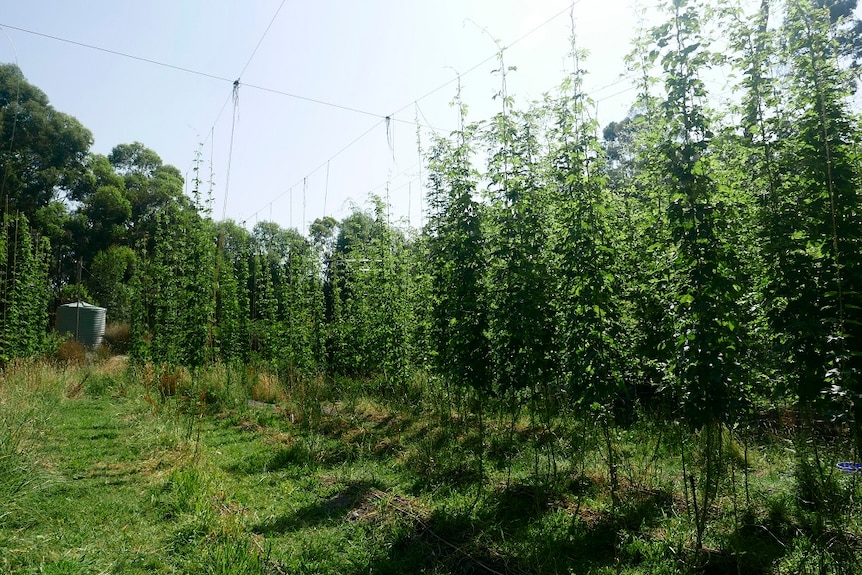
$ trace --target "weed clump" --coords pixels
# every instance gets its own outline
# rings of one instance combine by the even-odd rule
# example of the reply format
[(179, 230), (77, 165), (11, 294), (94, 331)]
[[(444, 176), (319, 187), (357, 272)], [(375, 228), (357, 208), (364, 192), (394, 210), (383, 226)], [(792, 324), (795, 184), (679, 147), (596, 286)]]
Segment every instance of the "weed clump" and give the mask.
[(276, 403), (282, 393), (280, 384), (277, 377), (263, 371), (262, 373), (257, 374), (256, 380), (251, 390), (251, 399), (264, 403)]
[(59, 345), (56, 352), (56, 357), (61, 363), (77, 365), (83, 364), (87, 358), (87, 350), (85, 346), (73, 339), (68, 339)]
[(132, 335), (129, 323), (110, 323), (105, 328), (103, 339), (104, 344), (108, 346), (111, 353), (119, 355), (125, 355), (129, 353)]

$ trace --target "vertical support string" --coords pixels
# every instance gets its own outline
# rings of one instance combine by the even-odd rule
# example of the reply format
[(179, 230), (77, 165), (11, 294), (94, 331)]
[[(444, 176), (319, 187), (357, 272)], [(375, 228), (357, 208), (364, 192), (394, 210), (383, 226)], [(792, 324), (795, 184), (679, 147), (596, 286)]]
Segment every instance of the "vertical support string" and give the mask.
[(233, 90), (232, 94), (233, 102), (233, 110), (228, 160), (226, 173), (225, 192), (222, 220), (226, 219), (226, 214), (229, 190), (233, 146), (234, 142), (235, 129), (238, 112), (239, 94), (240, 80), (238, 79), (233, 82)]
[(323, 209), (323, 217), (325, 218), (327, 214), (326, 208), (328, 193), (329, 182), (330, 170), (330, 161), (327, 161), (326, 168), (326, 179), (324, 196)]
[(306, 231), (305, 227), (306, 225), (306, 205), (307, 183), (307, 176), (303, 180), (303, 186), (302, 209), (302, 234), (305, 235)]

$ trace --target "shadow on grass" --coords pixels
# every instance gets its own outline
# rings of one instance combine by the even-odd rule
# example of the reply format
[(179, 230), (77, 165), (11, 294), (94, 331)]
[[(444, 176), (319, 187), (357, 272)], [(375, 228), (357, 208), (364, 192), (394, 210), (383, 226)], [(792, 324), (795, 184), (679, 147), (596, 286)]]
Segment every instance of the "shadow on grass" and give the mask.
[(425, 520), (412, 522), (412, 527), (398, 537), (381, 557), (368, 566), (371, 573), (392, 573), (427, 572), (465, 574), (494, 572), (501, 573), (584, 573), (615, 565), (618, 558), (617, 544), (620, 530), (636, 530), (659, 522), (671, 504), (670, 496), (663, 492), (641, 494), (620, 509), (616, 515), (579, 516), (558, 506), (552, 493), (540, 487), (513, 484), (507, 489), (492, 495), (473, 513), (466, 509), (459, 511), (436, 511)]
[(842, 529), (826, 529), (818, 535), (790, 517), (784, 515), (773, 500), (768, 516), (760, 518), (745, 515), (742, 524), (727, 537), (723, 551), (710, 554), (703, 569), (705, 575), (724, 573), (738, 573), (742, 575), (760, 575), (774, 572), (775, 566), (782, 558), (789, 557), (792, 563), (800, 549), (808, 549), (797, 556), (803, 563), (795, 566), (799, 568), (806, 563), (806, 555), (812, 566), (828, 557), (824, 564), (828, 573), (859, 573), (862, 560), (862, 540), (850, 532)]
[(381, 486), (374, 481), (354, 481), (346, 483), (344, 487), (326, 499), (317, 503), (305, 506), (294, 511), (263, 522), (251, 528), (254, 533), (270, 536), (283, 534), (328, 523), (337, 523), (348, 520), (361, 519), (361, 515), (368, 511), (369, 506), (373, 505), (369, 500), (369, 494), (374, 490), (379, 490)]
[[(732, 551), (727, 551), (718, 556), (708, 558), (708, 563), (704, 568), (705, 573), (733, 572), (742, 575), (758, 575), (772, 572), (774, 563), (788, 551), (786, 545), (781, 541), (789, 535), (792, 539), (792, 534), (784, 533), (781, 525), (771, 525), (769, 521), (765, 524), (745, 523), (733, 532), (728, 538), (725, 544)], [(721, 571), (723, 567), (727, 567), (727, 571)]]
[(225, 466), (226, 471), (240, 475), (253, 475), (259, 473), (274, 472), (296, 467), (306, 467), (317, 464), (310, 452), (304, 445), (295, 444), (289, 446), (281, 447), (273, 451), (266, 449), (259, 450), (230, 465)]

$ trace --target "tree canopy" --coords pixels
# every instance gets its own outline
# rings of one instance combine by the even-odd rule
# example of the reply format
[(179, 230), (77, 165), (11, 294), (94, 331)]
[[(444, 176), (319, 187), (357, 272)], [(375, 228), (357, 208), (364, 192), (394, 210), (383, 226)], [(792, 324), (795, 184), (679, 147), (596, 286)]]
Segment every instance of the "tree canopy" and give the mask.
[(92, 134), (74, 118), (53, 108), (45, 94), (27, 81), (19, 68), (11, 64), (1, 64), (0, 69), (0, 137), (3, 143), (0, 155), (0, 199), (12, 209), (31, 217), (39, 209), (74, 189), (85, 172), (85, 161), (93, 140)]

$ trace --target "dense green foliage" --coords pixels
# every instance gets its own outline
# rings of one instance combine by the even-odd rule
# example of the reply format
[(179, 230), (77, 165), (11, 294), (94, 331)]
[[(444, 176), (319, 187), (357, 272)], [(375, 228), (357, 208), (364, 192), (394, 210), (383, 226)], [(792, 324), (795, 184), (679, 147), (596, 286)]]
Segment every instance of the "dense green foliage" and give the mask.
[[(109, 318), (131, 323), (133, 360), (170, 382), (180, 370), (221, 364), (251, 366), (293, 386), (349, 378), (396, 400), (410, 401), (421, 384), (432, 390), (440, 420), (466, 436), (459, 471), (479, 477), (477, 501), (488, 482), (487, 459), (512, 451), (526, 419), (535, 480), (553, 484), (576, 473), (581, 448), (597, 449), (604, 459), (615, 514), (627, 459), (616, 438), (640, 421), (662, 421), (680, 460), (679, 485), (698, 549), (704, 545), (718, 504), (738, 494), (737, 476), (744, 476), (746, 504), (751, 463), (733, 447), (763, 419), (782, 413), (795, 422), (794, 461), (800, 495), (830, 488), (835, 462), (823, 457), (814, 432), (827, 421), (835, 435), (831, 453), (862, 460), (862, 169), (860, 117), (850, 104), (860, 52), (852, 1), (792, 0), (761, 3), (754, 11), (693, 0), (669, 0), (663, 4), (664, 22), (640, 34), (629, 60), (640, 91), (629, 117), (607, 125), (600, 139), (582, 83), (581, 55), (572, 41), (572, 70), (559, 89), (521, 110), (507, 93), (504, 54), (499, 54), (502, 112), (485, 121), (469, 121), (459, 92), (455, 99), (461, 127), (447, 136), (436, 134), (426, 154), (428, 225), (406, 232), (391, 224), (386, 203), (377, 197), (339, 221), (327, 216), (312, 223), (310, 236), (263, 221), (250, 231), (231, 222), (214, 222), (197, 180), (193, 199), (183, 195), (181, 174), (140, 143), (118, 145), (108, 156), (85, 155), (90, 136), (77, 123), (55, 112), (14, 66), (0, 67), (4, 209), (0, 243), (0, 362), (44, 351), (49, 293), (88, 293), (110, 308)], [(811, 533), (824, 566), (836, 540), (847, 546), (845, 516), (829, 515), (829, 502), (813, 496)], [(710, 93), (707, 78), (717, 73), (738, 79), (731, 104), (720, 104)], [(561, 421), (591, 421), (596, 430), (556, 442)], [(64, 154), (48, 154), (54, 140), (67, 143)], [(496, 461), (511, 472), (513, 459)]]
[[(859, 542), (852, 537), (862, 526), (862, 482), (838, 476), (815, 489), (810, 477), (796, 480), (787, 446), (794, 432), (766, 420), (727, 446), (730, 455), (741, 458), (742, 440), (757, 471), (746, 484), (751, 502), (724, 496), (714, 504), (703, 550), (694, 548), (681, 484), (677, 439), (694, 437), (685, 429), (667, 430), (658, 418), (647, 417), (614, 432), (613, 445), (622, 454), (615, 488), (606, 479), (605, 446), (587, 442), (559, 457), (559, 464), (571, 472), (556, 482), (536, 481), (533, 434), (545, 429), (522, 418), (508, 448), (490, 450), (481, 477), (463, 458), (478, 439), (479, 430), (439, 420), (439, 381), (420, 386), (406, 402), (360, 381), (281, 381), (246, 366), (211, 365), (196, 371), (176, 370), (169, 379), (149, 366), (130, 369), (121, 357), (82, 364), (21, 363), (0, 373), (0, 572), (12, 574), (206, 574), (235, 575), (407, 573), (466, 574), (489, 571), (508, 574), (582, 573), (640, 575), (687, 573), (858, 573)], [(562, 449), (593, 428), (591, 420), (568, 416), (552, 423), (546, 443)], [(846, 531), (826, 530), (829, 540), (818, 539), (811, 495), (820, 498)], [(489, 421), (485, 434), (493, 438), (508, 430)], [(822, 457), (833, 457), (836, 446), (823, 445)], [(476, 485), (493, 484), (477, 499)], [(267, 398), (276, 404), (248, 401)]]
[(46, 331), (48, 295), (47, 282), (47, 240), (37, 241), (32, 238), (27, 219), (20, 215), (16, 217), (4, 214), (0, 223), (0, 368), (12, 359), (34, 356), (44, 352)]

